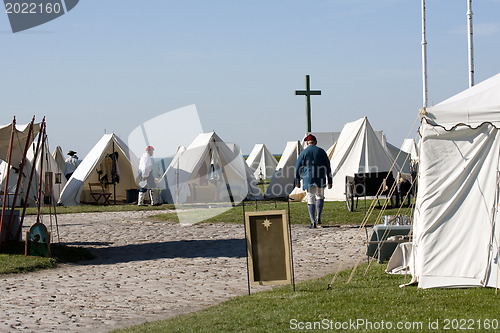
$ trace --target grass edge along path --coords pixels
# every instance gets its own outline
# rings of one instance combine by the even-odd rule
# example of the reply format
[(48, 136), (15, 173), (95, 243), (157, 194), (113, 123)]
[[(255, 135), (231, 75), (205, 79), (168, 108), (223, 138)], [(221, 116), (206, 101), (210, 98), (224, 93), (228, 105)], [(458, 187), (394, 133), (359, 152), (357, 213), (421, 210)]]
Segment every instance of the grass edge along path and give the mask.
[[(358, 208), (351, 212), (347, 210), (345, 202), (333, 201), (325, 201), (322, 216), (322, 223), (325, 225), (360, 225), (363, 220), (365, 215), (364, 202), (360, 200)], [(240, 204), (214, 217), (208, 218), (203, 222), (218, 223), (216, 222), (235, 223), (243, 223), (243, 208)], [(300, 224), (309, 225), (309, 218), (307, 204), (303, 202), (290, 202), (290, 213), (291, 224)], [(245, 203), (245, 211), (247, 212), (279, 209), (284, 210), (288, 209), (287, 202), (279, 201), (275, 203), (273, 201), (259, 202), (250, 201)], [(150, 217), (157, 220), (178, 222), (179, 220), (176, 212), (156, 214)], [(404, 207), (400, 210), (396, 208), (387, 209), (381, 214), (386, 215), (395, 215), (398, 213), (404, 215), (410, 215), (410, 209)], [(368, 220), (366, 224), (378, 224), (377, 219), (382, 210), (377, 206)], [(367, 211), (373, 200), (366, 200)], [(383, 200), (380, 200), (381, 204), (383, 204)], [(200, 208), (208, 210), (210, 208)]]
[(495, 296), (495, 290), (491, 288), (439, 289), (419, 289), (415, 286), (399, 287), (399, 285), (409, 281), (411, 276), (389, 275), (384, 272), (386, 265), (375, 264), (363, 277), (367, 264), (363, 264), (359, 268), (353, 280), (347, 283), (351, 269), (341, 272), (331, 291), (326, 289), (333, 275), (329, 274), (321, 278), (307, 281), (297, 284), (295, 293), (290, 286), (278, 287), (270, 290), (237, 297), (212, 307), (192, 313), (171, 318), (114, 331), (116, 333), (152, 332), (292, 332), (297, 331), (320, 332), (324, 331), (347, 332), (453, 332), (467, 330), (486, 332), (498, 331), (500, 327), (500, 315), (497, 310), (500, 304), (500, 296)]
[(0, 274), (10, 274), (31, 272), (43, 269), (55, 268), (58, 263), (73, 263), (81, 261), (93, 259), (94, 257), (88, 250), (82, 247), (68, 246), (60, 244), (51, 244), (51, 253), (52, 257), (48, 258), (47, 257), (27, 256), (24, 255), (24, 242), (17, 244), (11, 244), (4, 252), (0, 253)]

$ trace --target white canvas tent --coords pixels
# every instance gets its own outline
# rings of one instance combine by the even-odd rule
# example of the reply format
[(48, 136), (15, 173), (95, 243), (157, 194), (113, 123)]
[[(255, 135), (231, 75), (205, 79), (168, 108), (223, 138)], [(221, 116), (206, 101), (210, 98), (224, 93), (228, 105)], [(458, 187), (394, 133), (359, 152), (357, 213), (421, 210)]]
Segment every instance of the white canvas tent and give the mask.
[(261, 193), (256, 185), (256, 181), (245, 162), (238, 146), (234, 144), (227, 144), (214, 132), (200, 134), (185, 150), (179, 150), (163, 176), (158, 183), (162, 190), (162, 199), (170, 203), (181, 204), (214, 203), (238, 203), (246, 198), (261, 199)]
[[(385, 172), (390, 171), (393, 166), (394, 162), (393, 158), (386, 148), (380, 142), (380, 134), (375, 133), (366, 116), (356, 121), (345, 124), (337, 141), (331, 160), (331, 167), (333, 179), (333, 188), (325, 190), (325, 200), (334, 201), (338, 201), (345, 200), (345, 176), (352, 176), (356, 173), (375, 172)], [(395, 172), (399, 171), (396, 166)]]
[(294, 182), (295, 168), (298, 156), (303, 149), (299, 141), (289, 141), (287, 143), (280, 160), (278, 164), (265, 194), (265, 198), (283, 198), (288, 196), (293, 190), (295, 186)]
[[(132, 153), (124, 142), (114, 134), (105, 134), (97, 143), (82, 161), (66, 184), (60, 196), (59, 203), (65, 206), (79, 205), (81, 202), (88, 203), (95, 203), (95, 200), (91, 197), (88, 183), (98, 183), (105, 173), (106, 158), (114, 152), (118, 152), (118, 157), (117, 161), (119, 173), (119, 182), (116, 183), (116, 190), (110, 182), (110, 177), (106, 183), (106, 190), (113, 193), (110, 202), (113, 202), (115, 192), (117, 201), (124, 202), (127, 198), (127, 190), (136, 190), (139, 188), (137, 184), (137, 172), (138, 160), (136, 156)], [(98, 174), (99, 169), (102, 173)]]
[(418, 286), (422, 288), (445, 287), (473, 287), (478, 286), (499, 287), (499, 263), (500, 229), (497, 225), (499, 201), (500, 123), (500, 73), (426, 110), (422, 117), (417, 201), (415, 210), (413, 250), (411, 268), (414, 282), (418, 280)]
[(254, 176), (257, 180), (264, 179), (271, 179), (278, 164), (276, 159), (267, 148), (264, 144), (256, 144), (252, 150), (250, 154), (246, 160), (246, 162)]

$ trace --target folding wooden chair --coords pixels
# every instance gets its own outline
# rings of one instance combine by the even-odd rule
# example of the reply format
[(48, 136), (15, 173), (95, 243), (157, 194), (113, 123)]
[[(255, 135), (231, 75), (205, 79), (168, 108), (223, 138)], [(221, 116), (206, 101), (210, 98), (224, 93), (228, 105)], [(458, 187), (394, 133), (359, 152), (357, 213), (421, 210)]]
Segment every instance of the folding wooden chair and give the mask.
[(97, 204), (99, 204), (100, 199), (103, 198), (104, 202), (102, 203), (105, 205), (109, 204), (109, 201), (112, 194), (111, 192), (107, 192), (103, 184), (99, 182), (100, 183), (89, 183), (89, 186), (90, 194)]

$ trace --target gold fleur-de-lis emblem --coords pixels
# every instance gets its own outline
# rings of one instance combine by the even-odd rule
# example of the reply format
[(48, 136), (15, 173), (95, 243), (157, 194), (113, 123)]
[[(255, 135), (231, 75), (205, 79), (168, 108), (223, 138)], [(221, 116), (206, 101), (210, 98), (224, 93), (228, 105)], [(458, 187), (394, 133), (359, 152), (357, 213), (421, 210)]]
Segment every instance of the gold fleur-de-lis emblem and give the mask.
[(266, 217), (266, 218), (262, 224), (263, 224), (263, 225), (266, 229), (268, 232), (270, 225), (271, 227), (272, 222)]

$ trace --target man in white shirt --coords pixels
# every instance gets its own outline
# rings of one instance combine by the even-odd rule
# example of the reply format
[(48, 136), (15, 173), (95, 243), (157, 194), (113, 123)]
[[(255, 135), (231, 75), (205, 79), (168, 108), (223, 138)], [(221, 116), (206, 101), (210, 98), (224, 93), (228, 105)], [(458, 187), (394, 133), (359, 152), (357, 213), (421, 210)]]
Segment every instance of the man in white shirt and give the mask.
[(67, 155), (69, 155), (69, 156), (65, 161), (64, 174), (67, 180), (69, 179), (78, 166), (78, 158), (75, 151), (70, 150)]
[(140, 183), (140, 187), (138, 199), (138, 205), (143, 206), (146, 204), (144, 202), (147, 192), (150, 192), (151, 204), (154, 205), (161, 204), (158, 202), (154, 202), (153, 198), (154, 194), (150, 191), (156, 191), (156, 185), (153, 173), (153, 161), (152, 157), (154, 153), (154, 147), (148, 146), (145, 153), (141, 157), (139, 163), (139, 169), (138, 171)]

